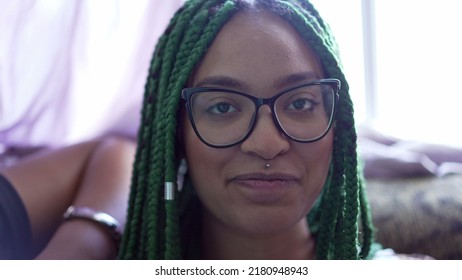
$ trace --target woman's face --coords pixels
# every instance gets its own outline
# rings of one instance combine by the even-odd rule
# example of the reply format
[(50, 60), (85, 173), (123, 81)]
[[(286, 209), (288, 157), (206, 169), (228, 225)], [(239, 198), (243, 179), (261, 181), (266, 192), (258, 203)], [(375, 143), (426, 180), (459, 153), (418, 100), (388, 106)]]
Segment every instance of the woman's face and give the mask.
[[(321, 191), (328, 172), (333, 143), (333, 134), (332, 130), (321, 140), (311, 143), (298, 143), (290, 140), (280, 132), (273, 121), (269, 106), (263, 105), (259, 110), (255, 127), (248, 138), (240, 144), (227, 148), (213, 148), (206, 145), (197, 137), (185, 113), (184, 119), (185, 123), (183, 130), (185, 150), (190, 176), (196, 191), (204, 206), (206, 222), (225, 227), (229, 230), (250, 236), (266, 236), (281, 233), (305, 222), (305, 217)], [(229, 23), (225, 25), (216, 38), (192, 78), (192, 87), (216, 87), (241, 91), (262, 98), (269, 98), (285, 89), (323, 77), (321, 68), (314, 55), (291, 26), (278, 17), (263, 11), (255, 17), (248, 13), (242, 12), (234, 16)], [(271, 168), (265, 168), (267, 163), (271, 164)]]

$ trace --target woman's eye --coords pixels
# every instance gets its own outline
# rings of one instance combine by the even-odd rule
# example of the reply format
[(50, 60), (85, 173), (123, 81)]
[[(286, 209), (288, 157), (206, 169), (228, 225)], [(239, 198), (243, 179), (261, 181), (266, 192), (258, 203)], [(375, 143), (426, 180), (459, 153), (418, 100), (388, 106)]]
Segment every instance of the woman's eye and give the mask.
[(295, 100), (289, 104), (286, 108), (286, 109), (291, 110), (313, 110), (315, 105), (316, 105), (313, 101), (305, 98), (306, 99), (299, 99)]
[(207, 109), (207, 112), (215, 114), (220, 114), (231, 113), (237, 111), (237, 109), (229, 103), (221, 102), (212, 106)]

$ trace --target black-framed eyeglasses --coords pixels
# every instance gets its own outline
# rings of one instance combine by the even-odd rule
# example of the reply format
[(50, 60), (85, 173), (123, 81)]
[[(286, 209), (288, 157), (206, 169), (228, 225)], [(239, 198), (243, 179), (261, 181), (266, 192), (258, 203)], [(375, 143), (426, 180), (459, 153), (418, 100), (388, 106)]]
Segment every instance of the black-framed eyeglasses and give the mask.
[(260, 98), (238, 91), (227, 89), (203, 87), (193, 88), (186, 88), (182, 90), (182, 97), (186, 102), (186, 106), (192, 126), (196, 134), (202, 142), (209, 146), (217, 148), (223, 148), (232, 146), (242, 142), (250, 135), (256, 123), (258, 109), (263, 105), (268, 105), (271, 109), (273, 120), (279, 130), (292, 140), (298, 142), (307, 143), (319, 140), (326, 135), (333, 123), (341, 82), (336, 79), (321, 79), (287, 89), (269, 98)]

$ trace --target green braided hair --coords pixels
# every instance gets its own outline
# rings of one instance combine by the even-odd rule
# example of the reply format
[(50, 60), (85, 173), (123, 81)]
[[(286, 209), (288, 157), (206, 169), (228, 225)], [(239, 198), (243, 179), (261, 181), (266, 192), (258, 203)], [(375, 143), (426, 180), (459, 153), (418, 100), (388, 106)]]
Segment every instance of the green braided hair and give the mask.
[[(321, 259), (366, 259), (373, 255), (374, 233), (369, 206), (357, 157), (356, 136), (352, 102), (350, 98), (348, 84), (342, 71), (337, 46), (330, 30), (317, 11), (307, 0), (189, 0), (175, 14), (165, 32), (158, 42), (151, 63), (145, 89), (141, 123), (138, 135), (138, 145), (131, 185), (127, 222), (119, 253), (120, 259), (175, 259), (196, 258), (200, 256), (200, 231), (198, 224), (200, 205), (190, 186), (185, 186), (181, 192), (173, 188), (179, 166), (179, 137), (177, 132), (180, 125), (180, 92), (187, 84), (190, 77), (220, 30), (233, 15), (243, 9), (265, 9), (281, 17), (294, 27), (299, 34), (312, 48), (319, 58), (327, 78), (338, 78), (342, 84), (336, 115), (334, 145), (330, 171), (321, 195), (307, 217), (310, 229), (316, 237), (316, 258)], [(192, 184), (186, 176), (186, 184)]]

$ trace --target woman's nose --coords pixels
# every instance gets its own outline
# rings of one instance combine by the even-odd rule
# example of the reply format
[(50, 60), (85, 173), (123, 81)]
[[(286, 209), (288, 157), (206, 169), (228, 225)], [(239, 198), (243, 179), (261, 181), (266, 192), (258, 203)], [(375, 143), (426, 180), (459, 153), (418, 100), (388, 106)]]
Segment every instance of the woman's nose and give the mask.
[(273, 120), (270, 107), (267, 105), (263, 105), (258, 111), (258, 113), (254, 127), (247, 139), (241, 143), (241, 150), (246, 153), (254, 154), (259, 156), (266, 160), (272, 159), (278, 155), (283, 154), (289, 150), (290, 146), (290, 142), (278, 128)]

